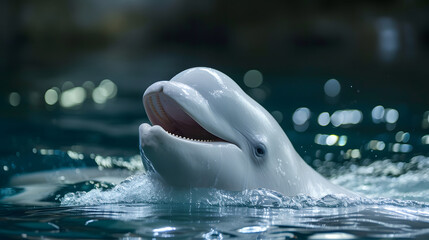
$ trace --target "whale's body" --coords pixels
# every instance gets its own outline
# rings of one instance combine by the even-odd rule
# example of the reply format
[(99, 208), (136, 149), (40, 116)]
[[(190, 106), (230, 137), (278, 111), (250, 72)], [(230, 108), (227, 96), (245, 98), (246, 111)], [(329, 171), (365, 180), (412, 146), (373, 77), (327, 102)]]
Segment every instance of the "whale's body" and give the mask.
[(246, 94), (234, 81), (224, 74), (214, 69), (198, 67), (183, 71), (168, 81), (156, 82), (145, 91), (143, 101), (146, 112), (153, 126), (145, 123), (139, 127), (141, 149), (149, 160), (145, 165), (152, 167), (171, 185), (182, 187), (209, 187), (237, 191), (247, 189), (264, 188), (274, 190), (288, 196), (303, 194), (315, 197), (319, 197), (329, 194), (339, 194), (354, 195), (353, 193), (328, 181), (305, 163), (295, 150), (285, 133), (273, 117), (260, 105)]

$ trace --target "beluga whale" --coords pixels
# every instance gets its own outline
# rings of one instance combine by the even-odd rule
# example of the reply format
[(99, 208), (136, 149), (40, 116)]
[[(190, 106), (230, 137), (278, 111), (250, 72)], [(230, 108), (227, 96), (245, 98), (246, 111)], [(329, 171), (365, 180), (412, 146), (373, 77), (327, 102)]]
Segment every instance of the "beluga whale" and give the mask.
[(168, 81), (159, 81), (148, 87), (143, 96), (144, 108), (152, 125), (144, 123), (139, 126), (140, 147), (143, 154), (144, 164), (148, 171), (156, 171), (168, 184), (178, 187), (214, 188), (235, 191), (263, 188), (276, 191), (286, 196), (305, 195), (316, 197), (322, 197), (329, 194), (343, 194), (347, 196), (356, 196), (354, 193), (330, 182), (313, 169), (299, 156), (286, 134), (271, 114), (242, 90), (230, 77), (215, 69), (203, 67), (196, 67), (181, 72)]

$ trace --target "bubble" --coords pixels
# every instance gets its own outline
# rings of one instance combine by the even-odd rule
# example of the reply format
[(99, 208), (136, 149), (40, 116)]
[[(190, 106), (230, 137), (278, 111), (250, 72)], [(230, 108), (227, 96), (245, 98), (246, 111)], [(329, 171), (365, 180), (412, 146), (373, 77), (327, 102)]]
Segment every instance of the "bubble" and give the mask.
[(325, 94), (330, 97), (335, 97), (340, 93), (341, 89), (341, 87), (339, 81), (335, 79), (330, 79), (325, 83), (324, 88)]
[(248, 70), (250, 71), (246, 72), (243, 78), (244, 83), (247, 87), (251, 88), (255, 88), (260, 86), (263, 82), (263, 76), (261, 72), (257, 70)]

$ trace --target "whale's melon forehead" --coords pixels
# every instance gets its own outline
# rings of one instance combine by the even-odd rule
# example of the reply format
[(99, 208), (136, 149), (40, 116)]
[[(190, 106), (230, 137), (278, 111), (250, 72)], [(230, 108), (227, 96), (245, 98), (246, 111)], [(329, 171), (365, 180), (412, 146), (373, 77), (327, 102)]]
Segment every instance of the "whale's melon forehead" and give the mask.
[(215, 96), (226, 91), (242, 91), (240, 87), (230, 78), (226, 75), (221, 72), (214, 69), (208, 68), (192, 68), (194, 69), (189, 69), (182, 72), (173, 77), (170, 81), (183, 83), (195, 89), (201, 94), (205, 95), (206, 94), (215, 95)]
[(262, 132), (271, 129), (272, 123), (275, 119), (270, 119), (271, 115), (266, 112), (264, 108), (245, 93), (235, 81), (220, 71), (211, 68), (199, 67), (185, 70), (173, 77), (170, 81), (181, 83), (194, 89), (209, 102), (211, 110), (216, 113), (217, 118), (225, 119), (227, 123), (241, 132), (256, 133)]

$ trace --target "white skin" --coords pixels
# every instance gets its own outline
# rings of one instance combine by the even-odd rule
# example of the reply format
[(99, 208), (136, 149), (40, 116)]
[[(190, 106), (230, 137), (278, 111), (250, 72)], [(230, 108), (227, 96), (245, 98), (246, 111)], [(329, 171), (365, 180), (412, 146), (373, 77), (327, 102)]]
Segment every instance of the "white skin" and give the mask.
[(156, 82), (145, 91), (143, 98), (145, 109), (154, 126), (144, 123), (139, 128), (141, 148), (156, 170), (168, 184), (180, 187), (209, 187), (237, 191), (247, 189), (264, 188), (274, 190), (288, 196), (303, 194), (315, 197), (319, 197), (329, 194), (345, 194), (349, 196), (357, 196), (351, 192), (331, 183), (307, 165), (297, 153), (286, 135), (275, 119), (260, 105), (246, 94), (234, 81), (224, 74), (214, 69), (198, 67), (183, 71), (168, 81)]

